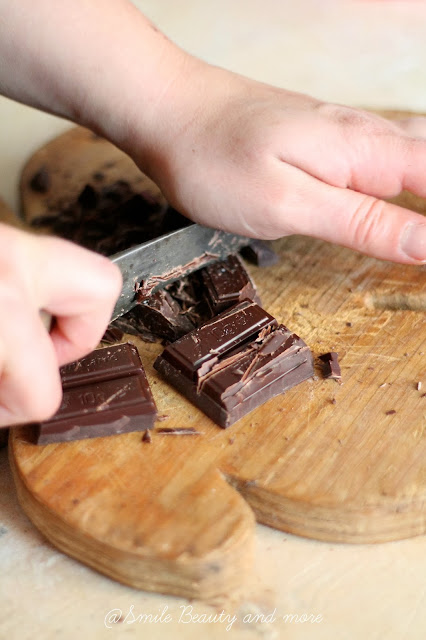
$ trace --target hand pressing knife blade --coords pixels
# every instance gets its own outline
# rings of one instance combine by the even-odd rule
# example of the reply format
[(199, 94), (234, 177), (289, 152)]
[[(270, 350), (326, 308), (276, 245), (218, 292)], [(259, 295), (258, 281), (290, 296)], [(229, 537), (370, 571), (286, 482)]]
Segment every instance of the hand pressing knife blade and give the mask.
[(111, 321), (126, 313), (137, 304), (136, 291), (147, 297), (159, 289), (201, 268), (218, 260), (224, 259), (231, 254), (250, 244), (252, 239), (230, 233), (194, 224), (159, 237), (111, 256), (110, 259), (120, 268), (123, 279), (123, 289), (112, 314)]

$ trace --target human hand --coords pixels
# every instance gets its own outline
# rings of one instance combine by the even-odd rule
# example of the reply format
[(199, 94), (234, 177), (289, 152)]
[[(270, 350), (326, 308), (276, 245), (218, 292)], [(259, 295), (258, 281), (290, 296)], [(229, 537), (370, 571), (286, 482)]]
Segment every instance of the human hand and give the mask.
[[(58, 366), (78, 359), (96, 347), (108, 323), (121, 287), (121, 275), (116, 266), (107, 259), (61, 239), (44, 236), (36, 236), (0, 223), (0, 427), (49, 418), (58, 409), (62, 395)], [(46, 331), (40, 316), (40, 310), (45, 310), (55, 318), (50, 334)]]
[(291, 234), (304, 234), (346, 246), (381, 259), (417, 264), (426, 261), (426, 221), (423, 216), (381, 200), (396, 195), (404, 188), (426, 198), (426, 140), (418, 134), (425, 131), (425, 119), (395, 123), (366, 112), (339, 105), (327, 104), (304, 95), (265, 85), (194, 60), (189, 66), (187, 79), (177, 93), (163, 96), (162, 104), (171, 106), (170, 113), (158, 121), (158, 134), (150, 154), (138, 157), (137, 136), (128, 151), (156, 180), (171, 203), (178, 209), (200, 223), (251, 236), (270, 239)]

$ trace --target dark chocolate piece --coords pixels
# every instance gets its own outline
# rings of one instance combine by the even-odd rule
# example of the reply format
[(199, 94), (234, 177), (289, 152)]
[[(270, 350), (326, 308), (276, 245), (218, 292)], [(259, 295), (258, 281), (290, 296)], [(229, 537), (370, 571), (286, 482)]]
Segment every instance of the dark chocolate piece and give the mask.
[(282, 393), (313, 375), (313, 360), (311, 352), (303, 341), (283, 325), (278, 325), (275, 319), (253, 302), (245, 301), (226, 311), (167, 347), (155, 362), (154, 367), (175, 387), (219, 425), (223, 427), (229, 426), (271, 398)]
[(101, 342), (110, 345), (114, 344), (120, 341), (123, 337), (124, 333), (120, 328), (116, 327), (111, 324), (107, 329), (102, 337)]
[(250, 243), (239, 252), (244, 258), (260, 267), (267, 267), (275, 265), (279, 262), (279, 256), (273, 249), (269, 241), (264, 241), (256, 239), (252, 239)]
[(260, 306), (261, 302), (254, 284), (239, 258), (235, 255), (231, 255), (225, 260), (219, 261), (202, 269), (201, 276), (205, 289), (207, 299), (212, 315), (216, 315), (231, 306), (245, 299), (249, 299), (255, 301)]
[(387, 415), (387, 416), (396, 414), (396, 410), (394, 409), (392, 409), (387, 411), (386, 410), (385, 415)]
[(45, 193), (49, 190), (50, 186), (50, 177), (48, 172), (44, 166), (39, 171), (34, 174), (30, 181), (29, 185), (32, 190), (39, 193)]
[(44, 444), (104, 436), (132, 431), (139, 431), (152, 428), (156, 417), (156, 407), (136, 347), (128, 342), (110, 347), (98, 349), (82, 359), (61, 368), (63, 391), (63, 402), (56, 414), (49, 420), (36, 425), (36, 444)]
[(181, 307), (166, 290), (159, 290), (134, 308), (132, 318), (139, 323), (142, 328), (158, 336), (168, 340), (173, 341), (192, 330), (194, 326), (188, 316), (183, 313)]
[(318, 356), (323, 365), (323, 373), (324, 377), (339, 380), (341, 379), (341, 371), (340, 366), (338, 360), (338, 354), (335, 352), (329, 352)]
[(2, 448), (6, 447), (8, 443), (9, 429), (9, 428), (0, 427), (0, 448)]
[(209, 320), (220, 312), (244, 299), (249, 299), (261, 304), (255, 286), (240, 259), (232, 254), (228, 259), (220, 261), (199, 270), (173, 283), (144, 299), (131, 311), (115, 321), (112, 326), (116, 326), (127, 332), (146, 339), (147, 334), (152, 341), (155, 337), (168, 341), (174, 341)]

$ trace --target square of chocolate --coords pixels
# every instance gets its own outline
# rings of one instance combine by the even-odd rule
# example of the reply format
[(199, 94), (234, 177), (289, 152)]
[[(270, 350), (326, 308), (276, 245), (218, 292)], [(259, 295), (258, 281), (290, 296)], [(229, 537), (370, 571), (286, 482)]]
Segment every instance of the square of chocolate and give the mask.
[(271, 398), (282, 393), (313, 375), (313, 356), (304, 341), (252, 301), (243, 301), (166, 347), (153, 365), (166, 380), (221, 427), (229, 426)]
[(136, 347), (128, 342), (95, 350), (87, 356), (60, 369), (63, 389), (63, 398), (60, 408), (52, 418), (36, 425), (36, 444), (44, 444), (105, 436), (133, 431), (144, 431), (153, 427), (157, 413), (156, 406)]

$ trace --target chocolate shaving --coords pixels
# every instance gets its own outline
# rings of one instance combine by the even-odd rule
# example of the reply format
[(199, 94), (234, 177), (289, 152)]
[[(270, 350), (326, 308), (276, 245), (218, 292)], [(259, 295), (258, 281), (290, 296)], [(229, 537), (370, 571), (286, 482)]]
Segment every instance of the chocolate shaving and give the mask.
[(155, 433), (166, 435), (202, 435), (202, 433), (198, 431), (193, 428), (169, 428), (165, 427), (156, 429)]

